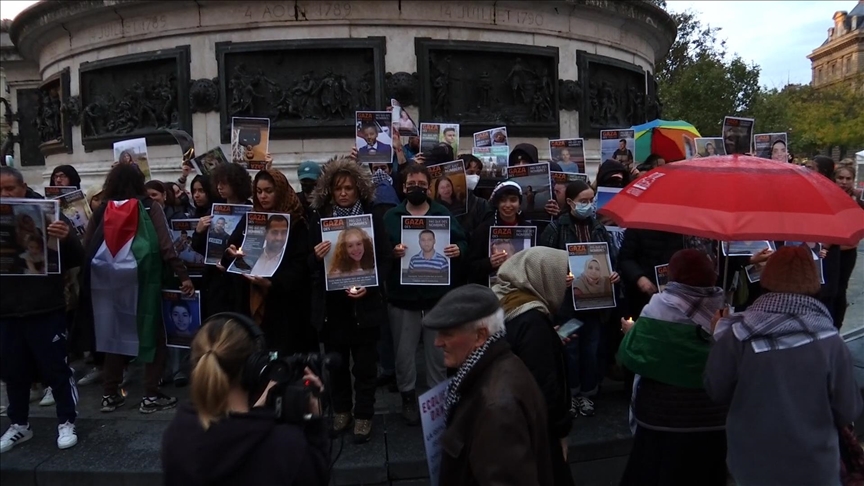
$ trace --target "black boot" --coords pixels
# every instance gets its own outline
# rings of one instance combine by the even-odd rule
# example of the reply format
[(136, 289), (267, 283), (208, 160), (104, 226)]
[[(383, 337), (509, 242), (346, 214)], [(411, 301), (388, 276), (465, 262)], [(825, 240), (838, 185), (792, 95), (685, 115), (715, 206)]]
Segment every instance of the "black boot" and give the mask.
[(420, 425), (420, 417), (417, 399), (415, 391), (413, 390), (408, 392), (402, 392), (402, 415), (405, 420), (407, 425), (412, 426)]

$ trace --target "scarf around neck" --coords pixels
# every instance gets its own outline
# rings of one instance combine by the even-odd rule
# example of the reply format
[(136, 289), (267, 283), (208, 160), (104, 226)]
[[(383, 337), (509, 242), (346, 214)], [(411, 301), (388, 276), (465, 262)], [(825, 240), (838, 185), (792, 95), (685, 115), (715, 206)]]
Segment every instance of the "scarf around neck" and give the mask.
[(714, 335), (716, 341), (731, 329), (735, 337), (742, 342), (749, 341), (755, 353), (795, 348), (839, 334), (828, 311), (823, 304), (814, 298), (798, 294), (778, 293), (769, 293), (759, 297), (746, 311), (722, 319), (718, 322)]
[(352, 206), (347, 208), (343, 208), (337, 205), (333, 204), (333, 217), (343, 217), (356, 216), (364, 214), (363, 207), (361, 201), (358, 199)]
[(471, 353), (462, 364), (448, 386), (446, 401), (446, 416), (445, 423), (449, 423), (456, 406), (461, 398), (461, 385), (465, 378), (482, 358), (492, 344), (504, 338), (506, 331), (502, 330), (486, 338), (488, 339), (482, 346)]
[(659, 297), (664, 303), (678, 310), (709, 333), (712, 320), (717, 311), (723, 308), (725, 296), (721, 288), (717, 287), (695, 287), (675, 282), (669, 282)]

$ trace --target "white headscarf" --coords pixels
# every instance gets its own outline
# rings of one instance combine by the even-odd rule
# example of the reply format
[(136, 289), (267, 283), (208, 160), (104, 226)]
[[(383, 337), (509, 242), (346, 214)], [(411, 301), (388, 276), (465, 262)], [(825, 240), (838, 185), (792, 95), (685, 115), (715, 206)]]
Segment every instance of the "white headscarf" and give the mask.
[(530, 301), (509, 309), (505, 308), (505, 319), (509, 320), (532, 309), (538, 309), (549, 315), (554, 315), (561, 306), (565, 296), (568, 265), (568, 256), (567, 251), (545, 247), (534, 247), (519, 252), (509, 258), (498, 270), (498, 282), (492, 289), (503, 304), (515, 291), (535, 297)]

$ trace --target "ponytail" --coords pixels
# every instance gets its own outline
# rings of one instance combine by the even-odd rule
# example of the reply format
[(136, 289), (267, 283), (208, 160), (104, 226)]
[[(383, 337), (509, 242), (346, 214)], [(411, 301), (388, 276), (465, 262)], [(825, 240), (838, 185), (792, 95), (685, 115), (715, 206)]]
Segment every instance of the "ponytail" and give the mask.
[(191, 381), (191, 398), (203, 427), (206, 431), (212, 423), (227, 415), (228, 395), (230, 388), (230, 379), (219, 364), (217, 356), (211, 351), (207, 351), (198, 361), (192, 372)]

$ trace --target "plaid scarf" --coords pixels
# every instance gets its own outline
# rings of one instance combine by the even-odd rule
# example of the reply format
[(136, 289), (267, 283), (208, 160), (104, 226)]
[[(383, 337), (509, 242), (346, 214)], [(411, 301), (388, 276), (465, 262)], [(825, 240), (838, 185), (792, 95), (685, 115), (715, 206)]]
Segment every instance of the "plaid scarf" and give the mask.
[(724, 307), (724, 295), (722, 289), (718, 287), (695, 287), (675, 282), (669, 282), (659, 297), (663, 302), (683, 313), (686, 317), (706, 330), (710, 330), (711, 321), (718, 310)]
[(364, 214), (362, 204), (359, 198), (351, 207), (347, 208), (343, 208), (337, 205), (333, 205), (333, 217), (343, 217), (356, 216)]
[(744, 312), (722, 319), (718, 323), (714, 334), (715, 340), (721, 338), (724, 333), (731, 329), (737, 339), (743, 342), (749, 340), (753, 349), (757, 353), (775, 350), (789, 349), (805, 345), (821, 339), (827, 338), (838, 334), (828, 310), (822, 303), (811, 297), (797, 294), (779, 293), (769, 293), (760, 297)]
[(505, 336), (505, 331), (502, 330), (488, 337), (486, 341), (482, 346), (471, 353), (460, 367), (448, 386), (446, 402), (446, 410), (447, 410), (445, 423), (449, 422), (455, 408), (461, 398), (461, 392), (460, 388), (463, 381), (477, 363), (480, 361), (490, 345), (501, 339)]

